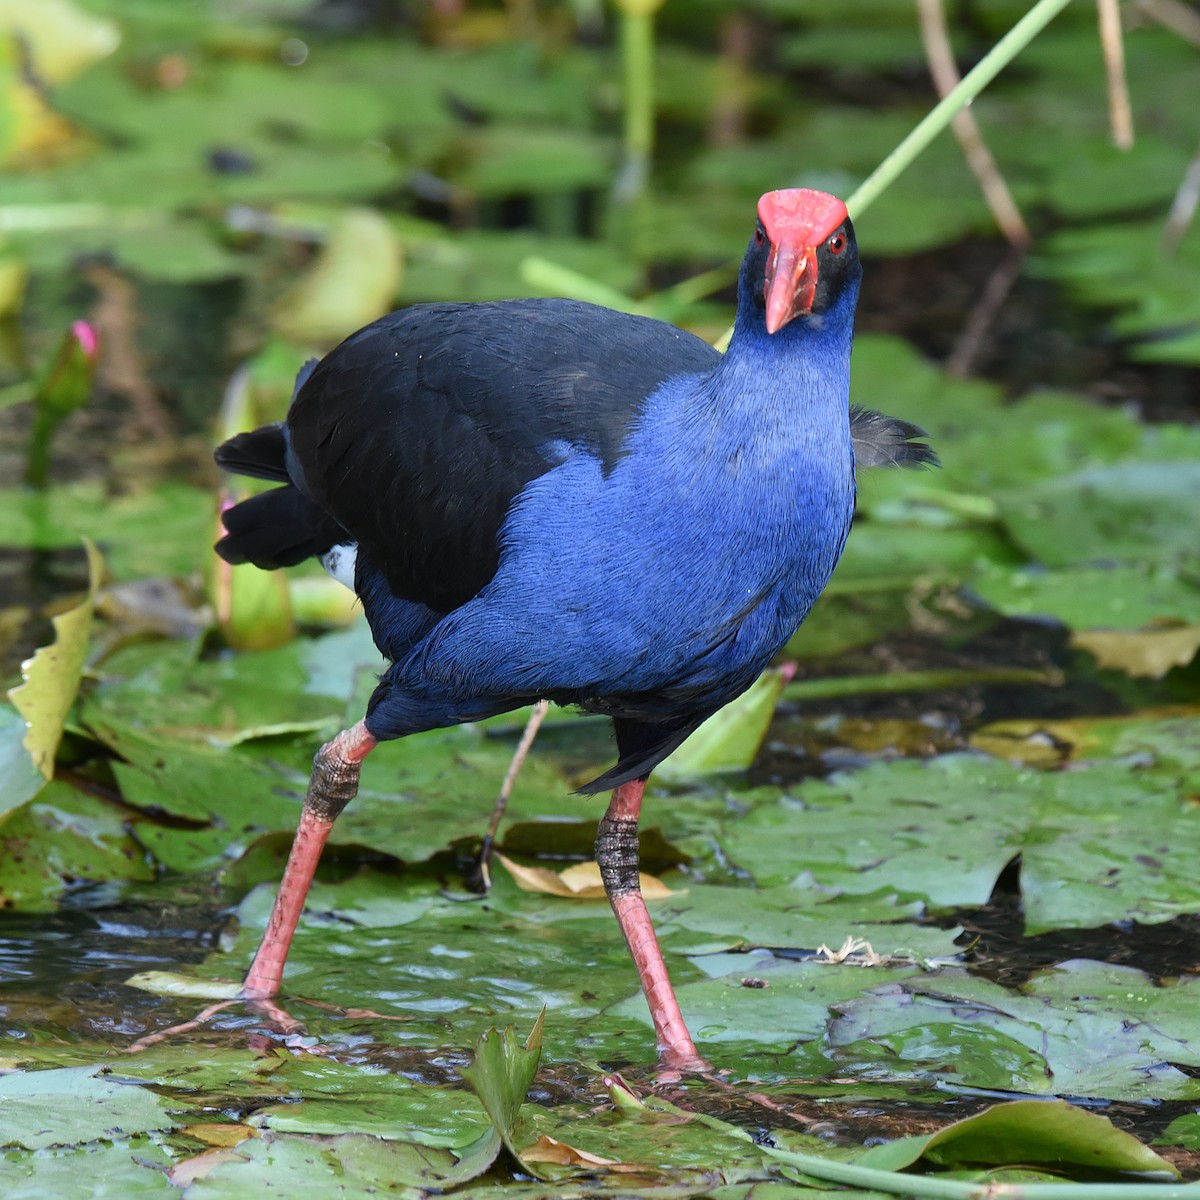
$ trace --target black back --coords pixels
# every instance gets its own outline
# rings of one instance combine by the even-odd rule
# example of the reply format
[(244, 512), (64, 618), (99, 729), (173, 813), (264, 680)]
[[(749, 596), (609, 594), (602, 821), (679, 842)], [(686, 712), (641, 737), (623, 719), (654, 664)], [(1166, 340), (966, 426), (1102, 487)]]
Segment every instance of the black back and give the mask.
[(499, 561), (499, 532), (511, 502), (525, 485), (557, 464), (568, 447), (585, 448), (611, 470), (644, 399), (669, 377), (712, 370), (720, 357), (706, 342), (665, 323), (566, 300), (530, 300), (499, 303), (426, 305), (394, 312), (351, 336), (316, 366), (297, 394), (287, 420), (290, 473), (302, 490), (344, 528), (384, 573), (394, 595), (444, 613), (468, 601), (492, 578)]

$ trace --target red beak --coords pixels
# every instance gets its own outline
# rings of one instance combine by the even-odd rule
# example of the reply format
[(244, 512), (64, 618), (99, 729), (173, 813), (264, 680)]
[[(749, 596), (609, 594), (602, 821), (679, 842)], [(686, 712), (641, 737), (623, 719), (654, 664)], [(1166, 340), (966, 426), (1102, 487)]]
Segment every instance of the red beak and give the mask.
[(785, 189), (764, 194), (758, 202), (758, 215), (762, 227), (772, 246), (765, 273), (765, 324), (768, 334), (774, 334), (795, 318), (811, 313), (818, 279), (817, 249), (848, 217), (845, 204), (839, 198), (811, 189)]
[(782, 241), (777, 245), (773, 245), (765, 272), (766, 328), (768, 334), (774, 334), (797, 316), (806, 315), (811, 312), (817, 281), (816, 246), (800, 246), (788, 241)]

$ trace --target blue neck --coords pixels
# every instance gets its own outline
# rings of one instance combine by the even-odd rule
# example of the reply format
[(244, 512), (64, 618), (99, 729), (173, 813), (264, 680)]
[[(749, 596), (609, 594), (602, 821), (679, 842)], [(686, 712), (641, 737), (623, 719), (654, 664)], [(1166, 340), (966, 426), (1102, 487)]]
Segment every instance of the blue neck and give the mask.
[(765, 385), (771, 397), (803, 399), (805, 409), (816, 418), (830, 404), (845, 408), (848, 398), (849, 362), (860, 279), (852, 279), (828, 310), (820, 314), (798, 317), (772, 335), (765, 330), (765, 308), (753, 299), (752, 288), (744, 270), (739, 281), (738, 305), (733, 335), (727, 353), (717, 373), (744, 381), (746, 371), (758, 374), (760, 394)]

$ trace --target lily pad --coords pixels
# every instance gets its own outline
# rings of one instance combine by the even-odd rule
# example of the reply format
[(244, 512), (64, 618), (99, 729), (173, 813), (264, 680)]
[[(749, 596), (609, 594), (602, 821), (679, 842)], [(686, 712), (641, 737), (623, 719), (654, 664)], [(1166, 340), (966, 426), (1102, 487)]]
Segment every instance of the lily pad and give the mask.
[(4, 1145), (18, 1145), (30, 1150), (54, 1146), (69, 1146), (129, 1136), (150, 1131), (171, 1129), (177, 1124), (164, 1100), (148, 1089), (100, 1077), (103, 1068), (91, 1066), (8, 1074), (0, 1078), (0, 1093), (4, 1114), (0, 1127), (0, 1139)]

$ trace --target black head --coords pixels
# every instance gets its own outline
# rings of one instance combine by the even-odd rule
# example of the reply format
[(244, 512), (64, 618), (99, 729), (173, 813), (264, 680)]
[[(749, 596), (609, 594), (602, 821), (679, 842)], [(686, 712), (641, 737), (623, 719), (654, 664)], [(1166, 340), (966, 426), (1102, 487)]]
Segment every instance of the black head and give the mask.
[(757, 225), (743, 268), (754, 304), (765, 310), (766, 332), (773, 334), (797, 317), (824, 313), (861, 274), (854, 231), (844, 203), (832, 195), (809, 189), (790, 189), (767, 193), (759, 200)]

